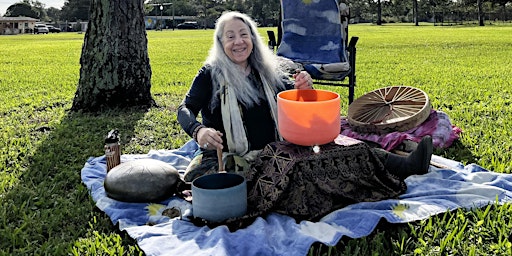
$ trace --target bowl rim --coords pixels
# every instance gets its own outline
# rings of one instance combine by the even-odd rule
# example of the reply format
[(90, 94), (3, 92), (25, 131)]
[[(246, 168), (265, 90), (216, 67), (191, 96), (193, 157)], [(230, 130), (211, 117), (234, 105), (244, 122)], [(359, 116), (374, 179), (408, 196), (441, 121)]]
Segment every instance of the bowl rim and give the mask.
[[(277, 94), (277, 99), (280, 100), (288, 102), (294, 102), (298, 104), (314, 104), (319, 102), (323, 102), (340, 101), (340, 94), (333, 91), (321, 89), (291, 89), (289, 90), (282, 91)], [(283, 94), (290, 93), (294, 91), (300, 91), (298, 90), (305, 91), (317, 91), (331, 94), (337, 96), (333, 98), (328, 100), (318, 101), (302, 101), (290, 100), (282, 97)]]
[[(246, 183), (246, 178), (241, 175), (236, 173), (222, 172), (222, 173), (218, 172), (216, 173), (212, 173), (203, 175), (198, 177), (192, 181), (192, 189), (196, 190), (209, 191), (216, 191), (228, 189), (237, 187), (242, 186)], [(226, 182), (228, 177), (230, 182), (232, 183), (231, 186), (222, 187), (222, 188), (205, 187), (203, 183), (207, 180), (207, 181), (213, 179), (218, 182), (219, 180)]]

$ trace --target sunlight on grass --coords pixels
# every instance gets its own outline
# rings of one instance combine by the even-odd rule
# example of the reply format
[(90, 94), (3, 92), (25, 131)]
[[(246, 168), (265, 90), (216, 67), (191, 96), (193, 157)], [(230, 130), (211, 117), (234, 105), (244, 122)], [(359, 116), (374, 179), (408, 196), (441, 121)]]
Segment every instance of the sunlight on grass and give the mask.
[[(115, 110), (97, 114), (69, 113), (79, 77), (81, 50), (84, 34), (70, 33), (37, 35), (0, 36), (0, 91), (0, 255), (39, 255), (43, 254), (92, 255), (138, 255), (142, 254), (135, 242), (111, 223), (109, 218), (95, 207), (80, 179), (80, 171), (88, 157), (103, 155), (103, 137), (109, 129), (120, 128), (123, 153), (145, 153), (153, 149), (170, 149), (179, 147), (190, 138), (181, 129), (176, 119), (176, 109), (208, 53), (214, 30), (168, 31), (148, 31), (148, 49), (152, 71), (152, 95), (159, 106), (146, 110), (135, 109)], [(465, 163), (476, 163), (492, 171), (511, 173), (512, 145), (512, 57), (512, 25), (498, 25), (482, 27), (462, 26), (435, 26), (424, 24), (418, 27), (408, 24), (379, 26), (360, 24), (350, 26), (350, 35), (360, 37), (357, 47), (357, 78), (356, 97), (385, 86), (406, 85), (423, 89), (429, 96), (434, 108), (446, 112), (454, 124), (464, 130), (461, 139), (448, 149), (436, 150), (436, 154)], [(343, 238), (337, 246), (314, 245), (309, 255), (476, 255), (511, 255), (512, 205), (502, 206), (496, 205), (470, 210), (460, 210), (405, 225), (381, 225), (370, 236), (357, 239)], [(347, 88), (318, 87), (338, 92), (346, 100)], [(341, 114), (346, 115), (348, 106), (343, 99)], [(266, 39), (266, 28), (261, 28), (260, 33)]]

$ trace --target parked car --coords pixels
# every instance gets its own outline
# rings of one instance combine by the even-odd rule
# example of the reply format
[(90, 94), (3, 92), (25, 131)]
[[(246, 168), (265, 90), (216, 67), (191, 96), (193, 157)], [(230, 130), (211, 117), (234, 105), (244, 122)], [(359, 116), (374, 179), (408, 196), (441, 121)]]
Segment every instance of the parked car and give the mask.
[(49, 32), (54, 33), (60, 33), (61, 31), (61, 29), (53, 26), (51, 25), (47, 25), (47, 27), (49, 31)]
[(35, 34), (39, 34), (41, 33), (48, 34), (49, 32), (49, 31), (48, 27), (44, 24), (35, 24), (34, 31)]
[(198, 23), (196, 22), (183, 22), (185, 23), (178, 24), (176, 27), (176, 28), (181, 29), (198, 29), (199, 27)]

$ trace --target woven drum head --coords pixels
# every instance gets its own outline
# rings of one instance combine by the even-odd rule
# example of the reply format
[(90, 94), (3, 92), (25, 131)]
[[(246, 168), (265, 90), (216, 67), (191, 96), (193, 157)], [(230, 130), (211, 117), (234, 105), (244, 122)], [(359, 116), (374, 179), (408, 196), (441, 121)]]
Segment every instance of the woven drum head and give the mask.
[(379, 89), (370, 92), (360, 97), (350, 104), (348, 110), (348, 122), (355, 131), (367, 133), (384, 133), (396, 131), (406, 131), (419, 125), (425, 121), (430, 114), (431, 108), (430, 102), (427, 94), (419, 89), (407, 86), (393, 86)]

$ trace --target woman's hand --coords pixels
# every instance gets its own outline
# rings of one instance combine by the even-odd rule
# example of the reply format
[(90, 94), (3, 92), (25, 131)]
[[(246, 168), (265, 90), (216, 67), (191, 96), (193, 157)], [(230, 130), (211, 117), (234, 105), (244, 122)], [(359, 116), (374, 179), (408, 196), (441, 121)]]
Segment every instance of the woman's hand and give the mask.
[(210, 150), (219, 148), (222, 149), (223, 147), (222, 133), (212, 128), (206, 128), (206, 127), (198, 130), (197, 137), (197, 141), (201, 148), (206, 149), (210, 149)]
[(311, 77), (310, 74), (305, 71), (303, 71), (293, 74), (293, 78), (295, 79), (295, 89), (312, 89), (313, 82)]

